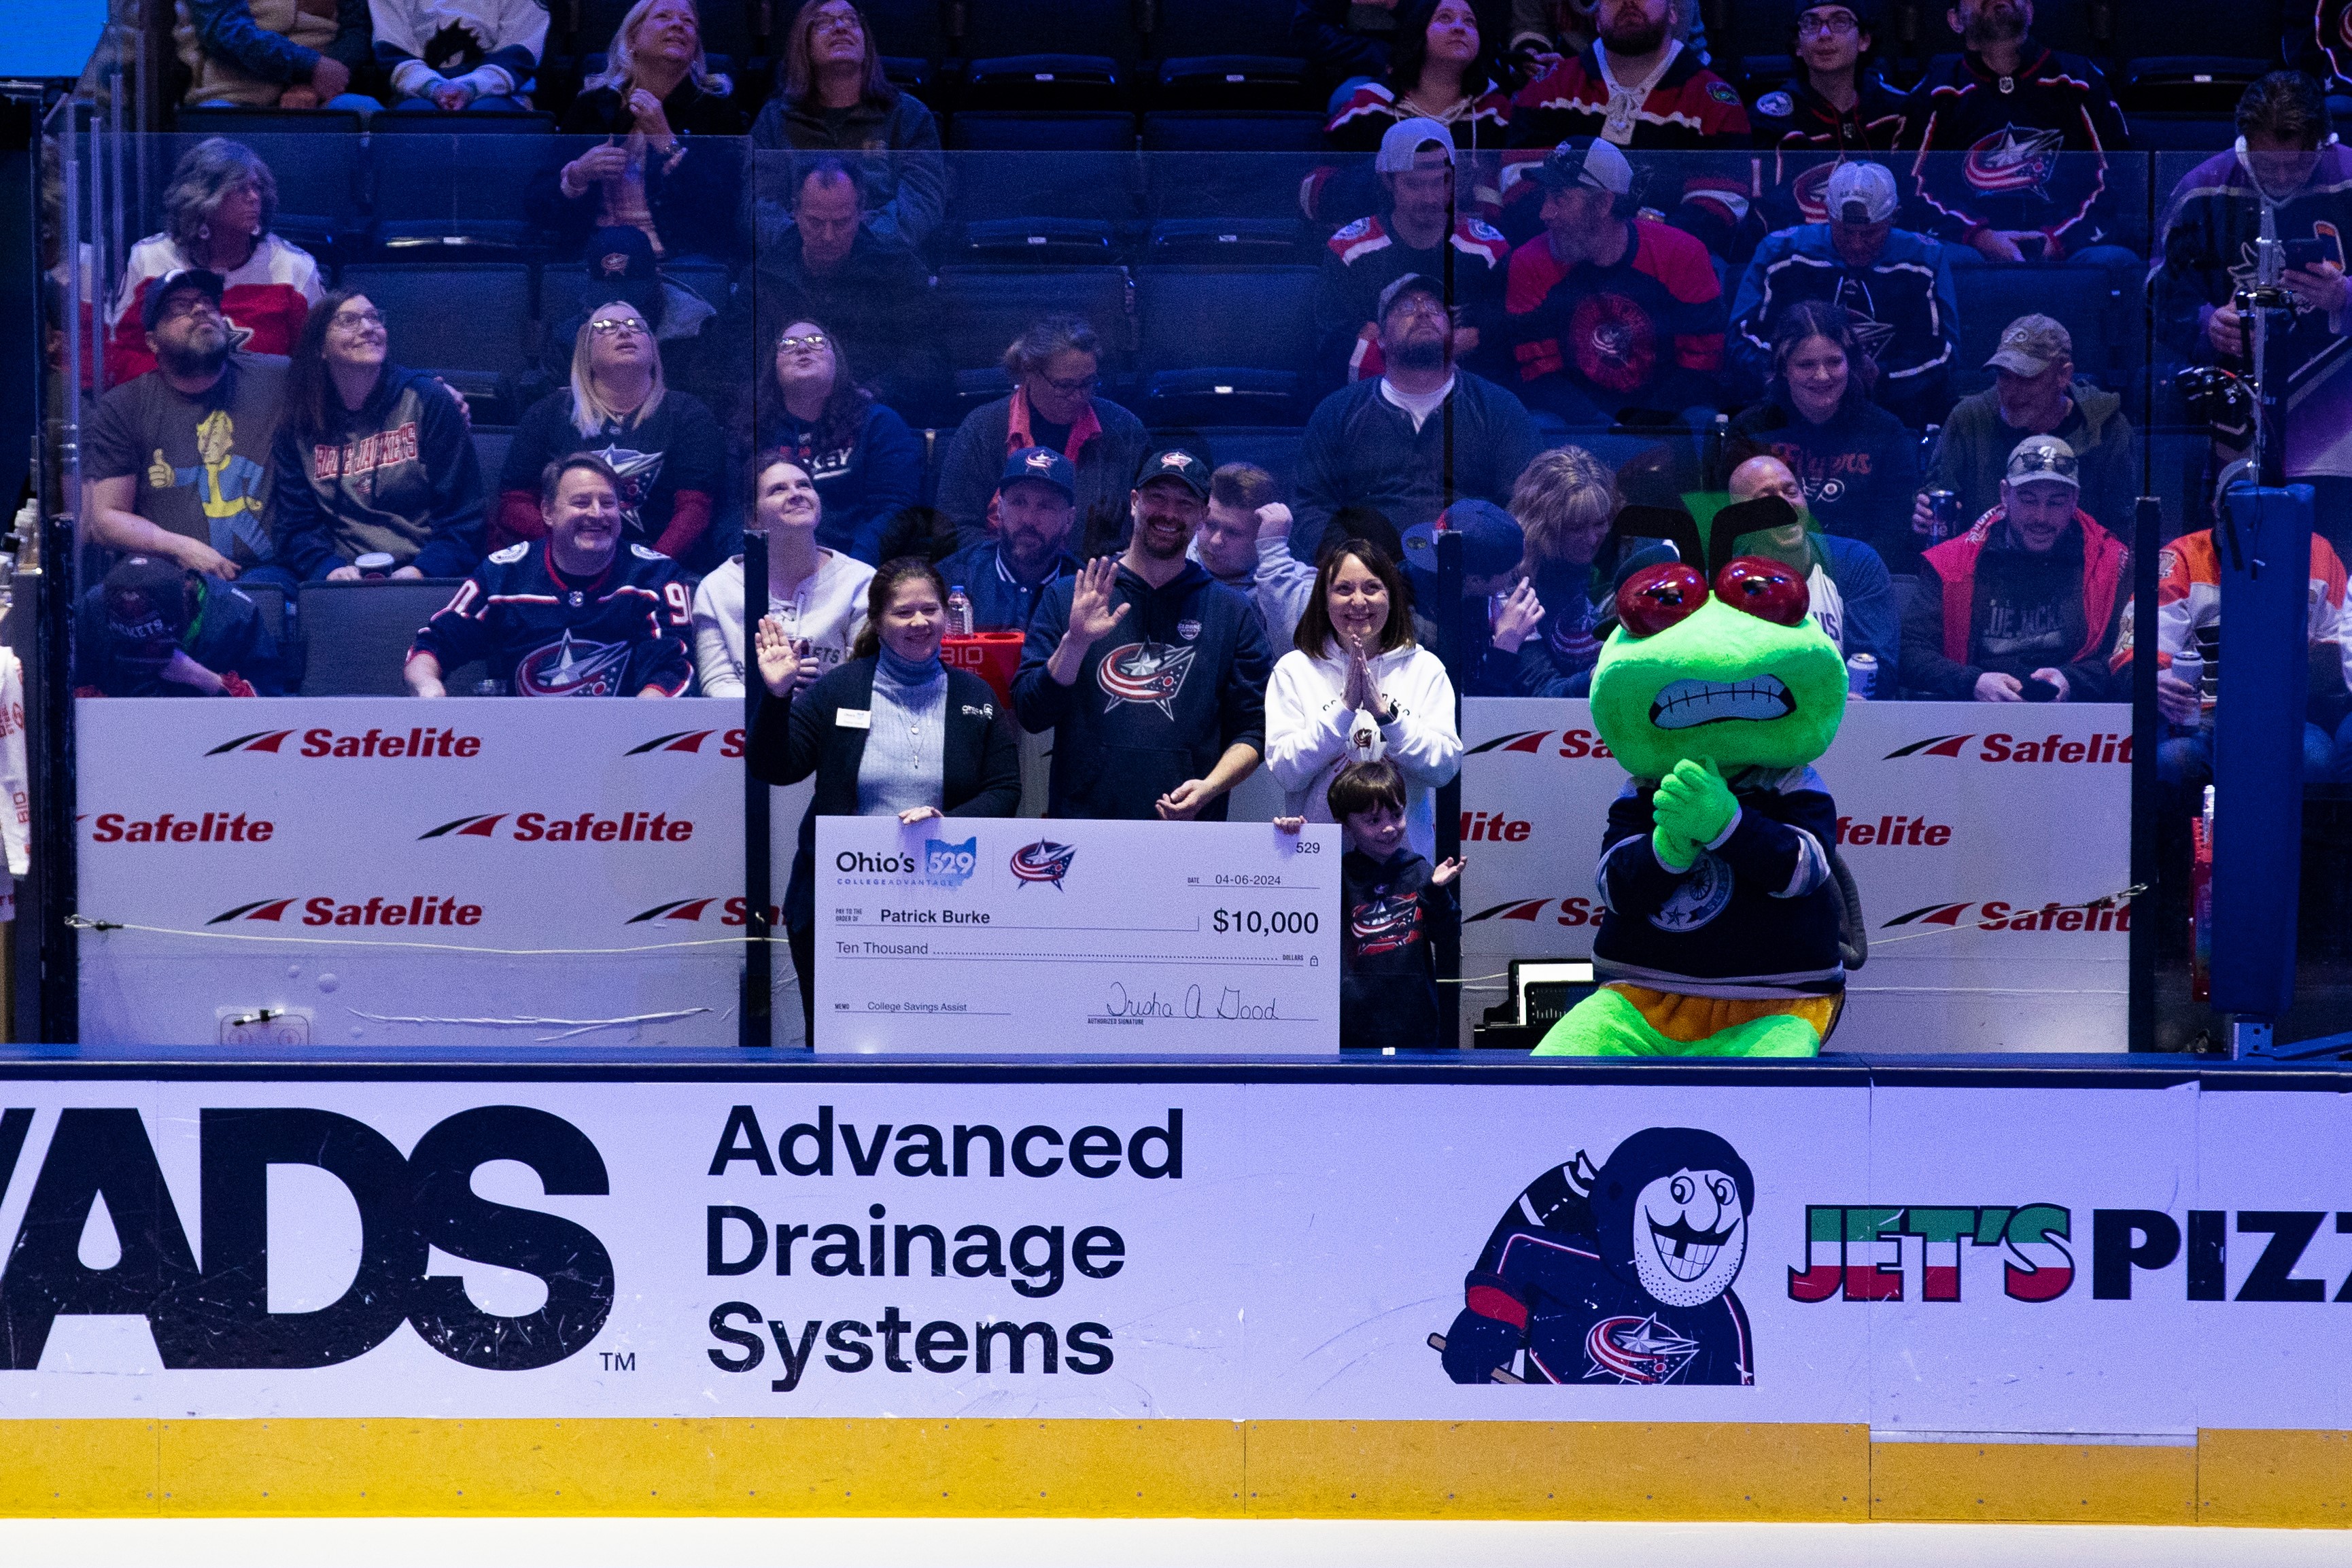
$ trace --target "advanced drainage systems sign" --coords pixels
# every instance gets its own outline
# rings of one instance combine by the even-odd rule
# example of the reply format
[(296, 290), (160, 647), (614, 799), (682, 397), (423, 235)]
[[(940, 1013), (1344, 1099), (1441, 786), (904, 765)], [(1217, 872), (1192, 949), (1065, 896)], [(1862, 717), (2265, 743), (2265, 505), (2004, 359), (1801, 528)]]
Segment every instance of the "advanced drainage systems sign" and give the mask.
[(2341, 1094), (2137, 1089), (1874, 1088), (1853, 1077), (1752, 1084), (1199, 1082), (18, 1082), (0, 1086), (0, 1403), (10, 1418), (905, 1416), (1866, 1424), (1880, 1440), (2005, 1431), (2189, 1442), (2201, 1427), (2342, 1428), (2352, 1351), (2337, 1322), (2352, 1293), (2352, 1186), (2318, 1151), (2352, 1145), (2352, 1111)]
[[(1871, 949), (1866, 967), (1853, 977), (1832, 1049), (1850, 1051), (2123, 1051), (2130, 906), (2116, 896), (2129, 884), (2130, 710), (2124, 706), (1850, 703), (1835, 743), (1816, 767), (1839, 806), (1838, 849), (1858, 887)], [(1472, 699), (1463, 704), (1464, 975), (1505, 971), (1510, 959), (1587, 957), (1602, 912), (1593, 875), (1609, 806), (1627, 775), (1597, 735), (1584, 700)], [(1500, 999), (1499, 989), (1465, 990), (1465, 1018)]]

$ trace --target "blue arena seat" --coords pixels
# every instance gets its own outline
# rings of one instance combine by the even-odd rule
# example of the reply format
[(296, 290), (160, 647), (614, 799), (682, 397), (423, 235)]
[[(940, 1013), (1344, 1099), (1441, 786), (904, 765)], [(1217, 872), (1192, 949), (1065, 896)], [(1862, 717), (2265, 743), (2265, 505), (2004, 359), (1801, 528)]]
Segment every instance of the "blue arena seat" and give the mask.
[[(410, 129), (369, 137), (374, 195), (374, 238), (384, 256), (436, 260), (534, 252), (542, 239), (525, 215), (529, 188), (545, 162), (558, 154), (557, 143), (543, 134), (548, 116), (413, 115), (379, 115), (377, 124), (401, 123)], [(517, 135), (516, 120), (533, 121), (530, 131)], [(467, 130), (453, 133), (450, 127), (469, 123)]]
[(1328, 158), (1321, 146), (1321, 116), (1313, 113), (1170, 111), (1146, 114), (1143, 124), (1147, 210), (1153, 221), (1189, 218), (1297, 220), (1299, 214), (1298, 194), (1303, 180)]
[(1127, 113), (1034, 113), (966, 110), (953, 117), (949, 138), (955, 217), (965, 223), (1038, 217), (1084, 219), (1113, 225), (1132, 222), (1139, 214), (1140, 172), (1134, 157), (1135, 120)]
[(2000, 333), (2011, 320), (2030, 313), (2046, 314), (2066, 326), (2074, 343), (2077, 371), (2110, 392), (2126, 388), (2141, 358), (2144, 333), (2139, 324), (2139, 277), (2136, 271), (2119, 271), (2113, 276), (2095, 268), (2065, 267), (1972, 267), (1953, 269), (1959, 308), (1958, 382), (1965, 392), (1990, 384), (1994, 373), (1983, 364), (1998, 346)]
[(953, 116), (946, 143), (950, 151), (982, 152), (1132, 152), (1136, 145), (1135, 117), (1124, 112), (1073, 112), (967, 110)]
[[(1276, 479), (1282, 501), (1290, 502), (1303, 436), (1297, 426), (1220, 426), (1197, 432), (1200, 444), (1207, 449), (1201, 455), (1217, 467), (1231, 463), (1249, 463), (1265, 469)], [(1189, 427), (1162, 426), (1153, 429), (1154, 441), (1194, 434)]]
[(1147, 152), (1319, 153), (1324, 150), (1322, 133), (1325, 119), (1318, 111), (1239, 111), (1213, 110), (1166, 110), (1145, 114), (1142, 124), (1142, 146)]
[(1311, 267), (1209, 268), (1149, 267), (1137, 270), (1139, 353), (1147, 417), (1155, 423), (1264, 425), (1304, 419), (1304, 390), (1313, 349), (1312, 299), (1318, 274)]
[[(301, 695), (406, 695), (402, 672), (405, 653), (416, 630), (452, 598), (460, 580), (306, 583), (298, 591), (297, 612), (303, 663)], [(466, 695), (483, 671), (478, 663), (446, 674), (447, 689)]]
[[(2128, 120), (2135, 149), (2142, 152), (2212, 153), (2231, 150), (2237, 135), (2234, 120), (2227, 115), (2138, 112)], [(2166, 178), (2169, 164), (2158, 167), (2157, 182), (2160, 199), (2168, 182)]]
[(1064, 111), (1114, 110), (1128, 107), (1128, 90), (1120, 64), (1110, 57), (1076, 54), (1039, 54), (974, 58), (967, 69), (961, 91), (960, 109), (1060, 110)]
[(516, 433), (511, 426), (490, 427), (478, 422), (470, 427), (470, 435), (486, 488), (494, 490)]
[(1244, 55), (1180, 56), (1163, 60), (1159, 67), (1154, 101), (1157, 107), (1169, 110), (1304, 110), (1312, 105), (1308, 63), (1294, 57)]
[(1143, 57), (1143, 39), (1136, 28), (1129, 0), (962, 0), (961, 55), (974, 63), (1003, 57), (1075, 55), (1108, 58), (1125, 74)]
[(1104, 343), (1102, 375), (1110, 380), (1124, 372), (1136, 343), (1130, 278), (1124, 267), (1033, 268), (1003, 267), (947, 267), (939, 273), (940, 312), (951, 369), (961, 371), (995, 367), (1012, 340), (1041, 317), (1070, 312), (1087, 319)]
[(341, 287), (364, 292), (386, 319), (394, 360), (411, 368), (436, 371), (466, 394), (478, 418), (498, 421), (515, 417), (513, 382), (532, 369), (533, 292), (532, 268), (519, 263), (367, 263), (346, 267), (340, 280)]
[(2168, 56), (2136, 58), (2123, 68), (2114, 87), (2120, 105), (2131, 114), (2150, 111), (2231, 116), (2245, 89), (2273, 67), (2273, 62), (2258, 57), (2194, 57)]
[(1164, 59), (1192, 56), (1244, 54), (1268, 56), (1293, 55), (1290, 27), (1294, 6), (1276, 0), (1159, 0), (1152, 33), (1155, 50)]

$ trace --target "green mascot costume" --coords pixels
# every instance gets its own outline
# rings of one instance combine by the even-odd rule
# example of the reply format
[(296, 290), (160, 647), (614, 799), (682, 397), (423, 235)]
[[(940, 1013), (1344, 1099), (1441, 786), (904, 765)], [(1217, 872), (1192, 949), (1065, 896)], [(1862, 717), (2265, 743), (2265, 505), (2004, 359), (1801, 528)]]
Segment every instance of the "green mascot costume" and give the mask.
[[(1843, 999), (1851, 886), (1835, 862), (1837, 808), (1811, 765), (1835, 738), (1848, 695), (1843, 655), (1812, 619), (1805, 580), (1783, 564), (1753, 556), (1726, 562), (1713, 582), (1683, 561), (1652, 566), (1627, 578), (1617, 591), (1618, 625), (1601, 653), (1591, 690), (1594, 727), (1633, 776), (1611, 809), (1597, 876), (1605, 911), (1592, 949), (1601, 988), (1559, 1020), (1536, 1050), (1536, 1055), (1813, 1057), (1832, 1030)], [(1769, 497), (1729, 509), (1751, 529), (1787, 503)]]

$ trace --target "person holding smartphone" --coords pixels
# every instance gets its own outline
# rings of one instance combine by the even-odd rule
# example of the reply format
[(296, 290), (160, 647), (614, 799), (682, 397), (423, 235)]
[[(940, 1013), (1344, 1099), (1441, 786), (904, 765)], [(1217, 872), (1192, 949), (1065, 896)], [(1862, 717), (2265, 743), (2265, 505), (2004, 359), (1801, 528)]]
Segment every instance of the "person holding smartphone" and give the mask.
[(2053, 435), (2035, 435), (2020, 442), (2010, 455), (1998, 507), (1969, 532), (1924, 552), (1916, 592), (1904, 617), (1901, 670), (1905, 695), (1930, 700), (2000, 702), (2120, 700), (2128, 696), (2130, 671), (2112, 664), (2130, 583), (2128, 551), (2080, 507), (2080, 464), (2072, 446)]

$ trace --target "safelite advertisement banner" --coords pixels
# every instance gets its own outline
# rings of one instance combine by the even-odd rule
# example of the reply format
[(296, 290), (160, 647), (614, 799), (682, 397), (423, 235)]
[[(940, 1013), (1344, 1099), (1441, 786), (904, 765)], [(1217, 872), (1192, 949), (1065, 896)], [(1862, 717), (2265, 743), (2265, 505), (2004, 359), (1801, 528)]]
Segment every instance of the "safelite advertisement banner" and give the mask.
[[(1848, 1051), (2123, 1051), (2126, 1047), (2128, 906), (2130, 708), (2121, 705), (1851, 703), (1832, 748), (1815, 766), (1839, 807), (1839, 852), (1857, 883), (1869, 941), (1867, 964), (1849, 979), (1846, 1008), (1830, 1049)], [(1594, 878), (1610, 803), (1627, 779), (1597, 734), (1585, 700), (1471, 699), (1463, 704), (1464, 971), (1465, 1023), (1499, 1000), (1510, 959), (1587, 958), (1601, 912)]]
[[(568, 1039), (651, 1044), (733, 1044), (743, 927), (740, 706), (718, 700), (561, 703), (488, 699), (260, 699), (236, 702), (79, 702), (79, 912), (111, 927), (81, 935), (83, 1040), (146, 1044), (262, 1037), (352, 1045), (530, 1043)], [(1859, 884), (1873, 949), (1833, 1041), (1841, 1051), (2102, 1050), (2124, 1045), (2128, 811), (2128, 710), (2088, 706), (1854, 704), (1821, 768), (1844, 823), (1840, 850)], [(1473, 700), (1464, 705), (1465, 1011), (1499, 1001), (1507, 959), (1586, 956), (1600, 912), (1592, 877), (1608, 803), (1625, 782), (1579, 701)], [(782, 899), (807, 785), (774, 792), (773, 897)], [(776, 1040), (800, 1040), (800, 1010), (789, 960), (777, 952)]]
[(2352, 1349), (2338, 1325), (2352, 1293), (2352, 1188), (2330, 1152), (2352, 1145), (2352, 1107), (2342, 1094), (2203, 1087), (1873, 1087), (1864, 1077), (1650, 1084), (1594, 1078), (1498, 1083), (1356, 1075), (1314, 1082), (989, 1081), (365, 1082), (15, 1081), (0, 1085), (0, 1406), (9, 1418), (747, 1416), (1864, 1423), (1881, 1442), (2026, 1435), (2167, 1443), (2210, 1427), (2345, 1428)]

